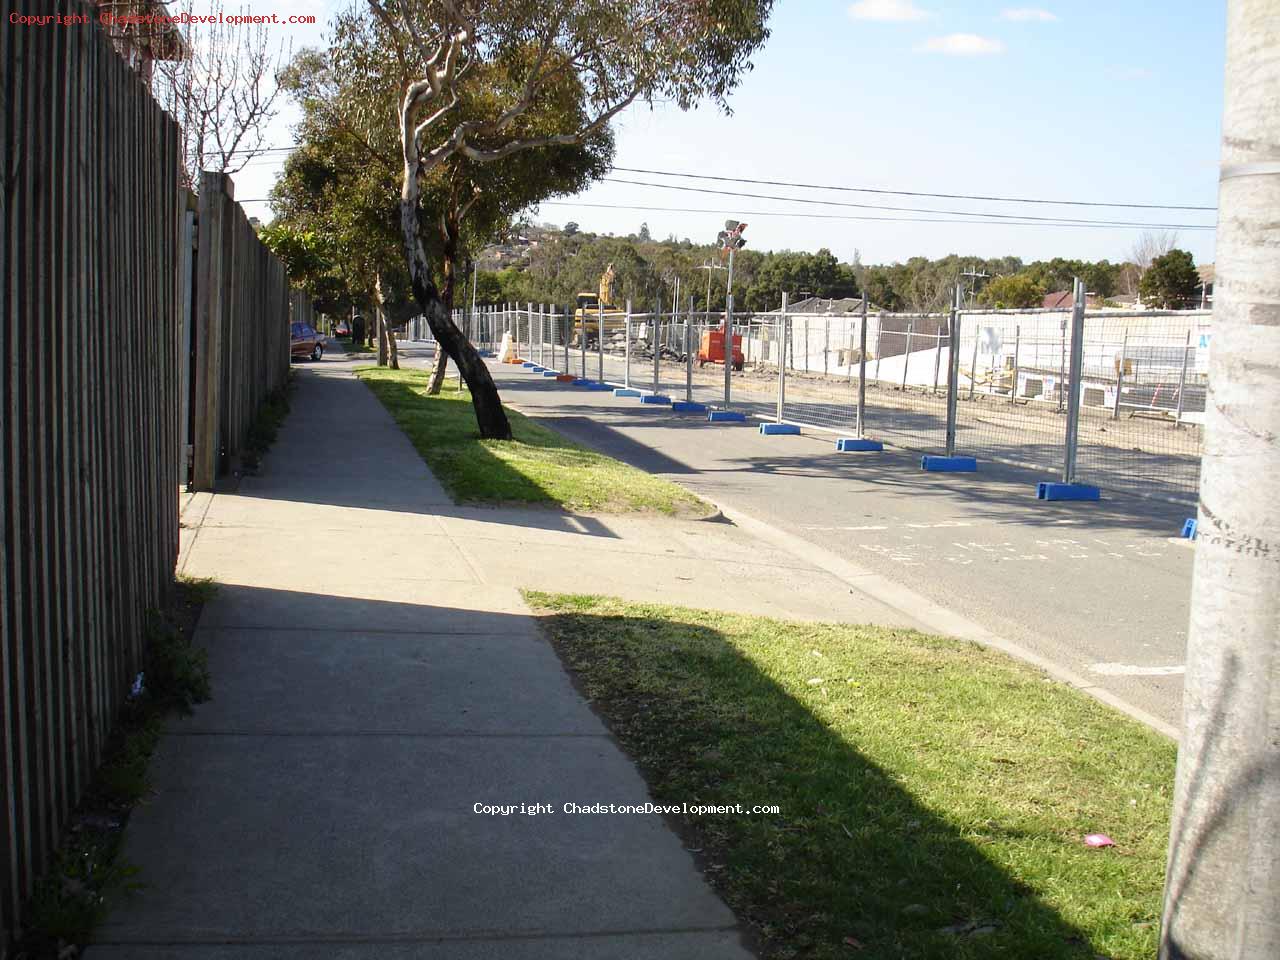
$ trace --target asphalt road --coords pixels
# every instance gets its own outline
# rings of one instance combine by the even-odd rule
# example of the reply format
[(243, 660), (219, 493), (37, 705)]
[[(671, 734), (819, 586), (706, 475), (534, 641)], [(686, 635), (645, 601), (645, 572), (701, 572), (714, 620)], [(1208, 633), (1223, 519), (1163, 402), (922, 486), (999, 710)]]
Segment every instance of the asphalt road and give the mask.
[[(980, 464), (979, 474), (922, 473), (918, 454), (893, 449), (881, 454), (836, 454), (832, 435), (814, 431), (803, 436), (761, 437), (756, 423), (723, 425), (601, 393), (556, 386), (541, 377), (494, 365), (503, 400), (543, 419), (573, 439), (686, 487), (878, 573), (1080, 675), (1176, 728), (1179, 724), (1193, 550), (1177, 537), (1188, 508), (1145, 499), (1107, 496), (1099, 503), (1046, 503), (1035, 499), (1035, 482), (1053, 477), (996, 464)], [(407, 349), (411, 364), (421, 357), (421, 348)]]

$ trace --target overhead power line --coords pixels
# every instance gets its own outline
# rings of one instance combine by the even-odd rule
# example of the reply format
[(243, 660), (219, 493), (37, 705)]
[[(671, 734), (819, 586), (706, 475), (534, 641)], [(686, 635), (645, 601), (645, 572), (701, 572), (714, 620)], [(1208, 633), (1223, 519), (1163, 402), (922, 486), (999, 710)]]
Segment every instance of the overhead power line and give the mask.
[[(826, 214), (807, 211), (752, 211), (735, 209), (734, 213), (740, 216), (762, 218), (775, 217), (867, 222), (1011, 226), (1088, 228), (1099, 229), (1131, 229), (1130, 224), (1082, 221), (1007, 220), (936, 218), (847, 214)], [(543, 201), (536, 206), (548, 206), (599, 209), (613, 209), (649, 212), (720, 215), (724, 214), (724, 209), (673, 207), (634, 204), (558, 201)], [(247, 198), (239, 200), (240, 203), (272, 203), (272, 198)], [(1178, 229), (1201, 230), (1214, 230), (1213, 226), (1199, 225), (1182, 225)]]
[[(619, 172), (761, 186), (778, 186), (798, 189), (897, 196), (1062, 206), (1210, 212), (1216, 212), (1217, 206), (1177, 204), (1166, 204), (1018, 197), (903, 190), (759, 179), (618, 166), (613, 166), (613, 170)], [(234, 154), (243, 153), (261, 154), (293, 151), (299, 144), (256, 148), (241, 148), (230, 152)], [(986, 215), (967, 210), (959, 215)], [(876, 207), (876, 209), (913, 209)]]
[(1028, 214), (1007, 214), (976, 211), (905, 207), (820, 200), (724, 190), (675, 184), (666, 184), (607, 177), (607, 182), (697, 193), (770, 200), (820, 206), (876, 210), (911, 213), (923, 213), (982, 218), (987, 219), (1038, 221), (1046, 223), (1168, 229), (1213, 229), (1204, 224), (1178, 224), (1123, 221), (1089, 220), (1085, 219), (1035, 216)]
[[(1084, 222), (1068, 221), (1054, 222), (1018, 220), (976, 220), (842, 214), (826, 214), (809, 212), (763, 211), (737, 210), (732, 211), (738, 216), (759, 218), (776, 217), (853, 221), (1010, 226), (1097, 228), (1110, 229), (1132, 229), (1128, 224), (1111, 224), (1103, 222)], [(595, 203), (568, 201), (542, 201), (538, 206), (633, 210), (647, 212), (665, 212), (720, 215), (724, 213), (723, 209), (702, 209), (610, 203)], [(1212, 226), (1188, 225), (1183, 229), (1214, 230)]]
[(622, 172), (748, 184), (762, 186), (780, 186), (805, 189), (944, 199), (958, 199), (995, 202), (1142, 209), (1216, 212), (1216, 206), (1208, 206), (1072, 200), (974, 195), (899, 190), (754, 179), (615, 166), (614, 170)]

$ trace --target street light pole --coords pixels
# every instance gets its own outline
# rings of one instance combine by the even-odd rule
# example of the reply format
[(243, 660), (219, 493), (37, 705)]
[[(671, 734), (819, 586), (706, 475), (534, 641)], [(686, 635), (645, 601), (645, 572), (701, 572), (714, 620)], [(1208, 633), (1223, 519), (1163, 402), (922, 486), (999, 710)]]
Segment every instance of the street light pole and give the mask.
[(733, 220), (726, 220), (724, 229), (719, 234), (717, 238), (723, 252), (728, 252), (728, 270), (725, 319), (723, 332), (724, 392), (725, 409), (730, 408), (731, 372), (734, 358), (733, 343), (733, 296), (732, 291), (734, 252), (746, 244), (742, 234), (748, 224)]
[(733, 299), (732, 290), (734, 255), (734, 248), (729, 247), (728, 270), (724, 332), (724, 406), (727, 411), (730, 405), (731, 387), (731, 372), (733, 356)]

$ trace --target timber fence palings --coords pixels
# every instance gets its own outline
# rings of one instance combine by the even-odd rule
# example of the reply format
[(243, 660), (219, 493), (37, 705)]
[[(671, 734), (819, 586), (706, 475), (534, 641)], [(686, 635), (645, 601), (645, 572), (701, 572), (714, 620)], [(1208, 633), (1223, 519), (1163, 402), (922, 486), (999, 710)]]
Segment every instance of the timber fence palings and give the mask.
[(311, 300), (291, 288), (282, 263), (262, 244), (241, 207), (235, 202), (230, 178), (220, 173), (204, 173), (200, 181), (195, 319), (196, 361), (192, 486), (198, 490), (212, 489), (218, 475), (244, 453), (252, 424), (263, 401), (287, 381), (290, 361), (290, 323), (315, 323)]
[[(0, 879), (0, 949), (16, 934), (19, 911), (37, 876), (48, 864), (67, 819), (96, 766), (116, 713), (139, 662), (146, 610), (160, 605), (177, 556), (180, 262), (182, 219), (178, 131), (99, 30), (8, 30), (0, 42), (0, 88), (3, 92), (3, 175), (7, 187), (0, 202), (0, 295), (8, 321), (0, 332), (2, 435), (0, 446), (0, 522), (5, 543), (0, 562), (0, 697), (3, 732), (0, 837), (4, 866)], [(65, 11), (44, 0), (33, 0), (22, 12), (51, 15)]]
[[(84, 793), (142, 657), (147, 612), (163, 605), (178, 552), (178, 490), (186, 478), (187, 422), (195, 467), (212, 483), (223, 453), (239, 454), (262, 399), (288, 376), (290, 320), (315, 324), (310, 300), (289, 288), (282, 265), (264, 248), (228, 190), (206, 178), (194, 260), (188, 196), (180, 186), (180, 133), (100, 30), (89, 28), (7, 31), (0, 40), (4, 191), (0, 198), (0, 297), (7, 322), (0, 331), (0, 526), (5, 544), (0, 556), (0, 851), (0, 955), (19, 932), (20, 909), (52, 857), (71, 810)], [(24, 14), (67, 13), (47, 0), (32, 0)], [(74, 10), (92, 17), (92, 8), (72, 0)], [(0, 13), (9, 14), (13, 0), (0, 0)]]

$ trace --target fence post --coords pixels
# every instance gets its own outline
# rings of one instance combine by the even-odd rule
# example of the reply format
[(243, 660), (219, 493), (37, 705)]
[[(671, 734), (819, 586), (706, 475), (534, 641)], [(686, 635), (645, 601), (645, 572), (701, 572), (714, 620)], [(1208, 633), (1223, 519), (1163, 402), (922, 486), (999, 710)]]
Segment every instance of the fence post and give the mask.
[(1125, 367), (1127, 362), (1127, 349), (1128, 331), (1126, 327), (1123, 338), (1121, 354), (1117, 368), (1117, 380), (1115, 396), (1113, 404), (1113, 414), (1112, 419), (1117, 420), (1119, 416), (1119, 412)]
[(581, 379), (587, 379), (587, 340), (586, 311), (587, 307), (584, 305), (575, 311), (575, 320), (580, 316), (580, 327), (579, 331), (581, 359)]
[[(778, 364), (779, 368), (778, 385), (777, 410), (776, 419), (779, 424), (783, 422), (785, 410), (785, 389), (786, 385), (785, 364), (780, 354)], [(788, 322), (787, 310), (788, 306), (788, 294), (783, 291), (781, 308), (779, 316), (778, 333), (779, 346), (784, 347)]]
[(941, 330), (935, 334), (935, 362), (933, 382), (933, 395), (936, 395), (939, 381), (942, 338)]
[(868, 305), (865, 291), (864, 290), (860, 313), (859, 354), (859, 382), (856, 415), (857, 439), (864, 439), (866, 386), (865, 379)]
[(1015, 349), (1013, 359), (1012, 377), (1010, 389), (1010, 401), (1011, 405), (1015, 405), (1016, 399), (1019, 376), (1020, 356), (1020, 323), (1015, 328)]
[(624, 388), (631, 388), (630, 379), (631, 357), (632, 323), (632, 301), (628, 299), (625, 306), (624, 333), (625, 340), (624, 347)]
[(694, 306), (694, 298), (690, 295), (688, 313), (684, 328), (684, 348), (686, 363), (686, 393), (685, 398), (686, 402), (692, 403), (692, 385), (693, 357), (691, 333), (691, 328)]
[(972, 354), (970, 376), (970, 385), (968, 399), (972, 400), (974, 399), (976, 384), (977, 362), (979, 343), (979, 337), (975, 326), (974, 339), (974, 346)]
[(875, 349), (876, 356), (875, 359), (875, 366), (873, 375), (879, 383), (879, 378), (881, 346), (884, 317), (884, 313), (878, 313), (877, 333)]
[(901, 390), (905, 392), (908, 377), (914, 322), (914, 318), (909, 318), (906, 339), (906, 344), (904, 356), (904, 367), (901, 384)]
[(602, 384), (605, 382), (604, 357), (604, 328), (605, 324), (604, 311), (604, 302), (598, 302), (598, 327), (597, 331), (598, 363), (598, 382)]
[(1175, 421), (1175, 425), (1180, 426), (1184, 408), (1184, 396), (1189, 352), (1191, 348), (1191, 330), (1188, 330), (1183, 352), (1183, 358), (1180, 376)]
[(1064, 317), (1060, 323), (1060, 363), (1058, 389), (1058, 413), (1063, 412), (1063, 383), (1066, 379), (1066, 337), (1067, 319)]
[(829, 374), (830, 331), (830, 327), (831, 319), (830, 314), (827, 314), (824, 320), (824, 376)]
[(963, 294), (961, 285), (957, 283), (955, 288), (952, 307), (950, 313), (949, 334), (949, 351), (945, 437), (946, 454), (949, 458), (955, 455), (959, 368), (960, 356), (960, 330), (961, 316), (960, 309)]
[(651, 325), (653, 360), (653, 395), (660, 395), (660, 373), (659, 368), (661, 308), (661, 293), (659, 292), (655, 299)]
[(726, 309), (724, 329), (724, 348), (723, 352), (724, 368), (723, 402), (725, 411), (730, 408), (731, 386), (731, 372), (733, 356), (733, 295), (729, 293), (726, 300)]
[(1063, 482), (1069, 484), (1074, 483), (1075, 478), (1082, 377), (1084, 317), (1086, 303), (1084, 283), (1077, 277), (1074, 282), (1074, 302), (1071, 317), (1071, 350), (1067, 405), (1067, 422)]

